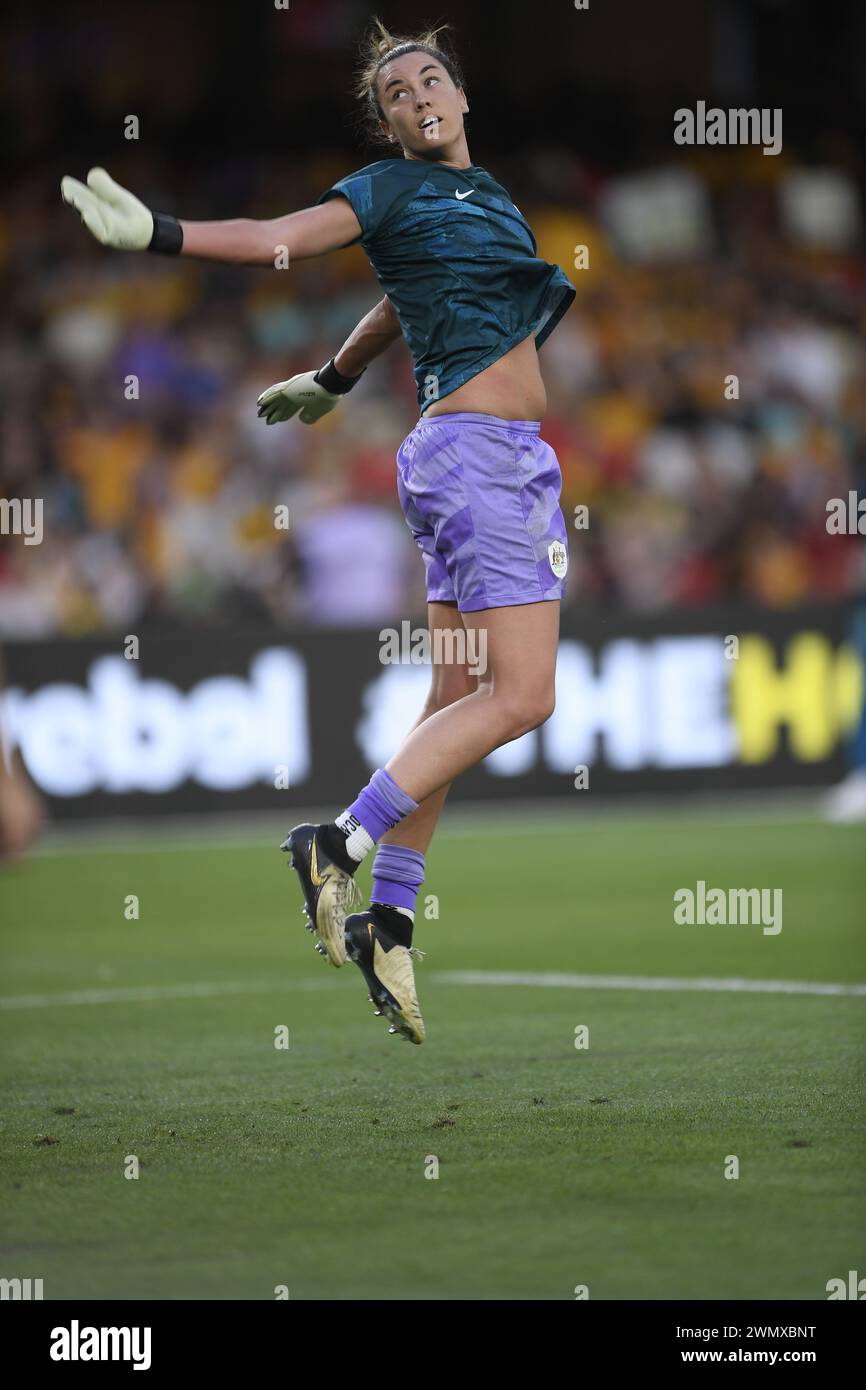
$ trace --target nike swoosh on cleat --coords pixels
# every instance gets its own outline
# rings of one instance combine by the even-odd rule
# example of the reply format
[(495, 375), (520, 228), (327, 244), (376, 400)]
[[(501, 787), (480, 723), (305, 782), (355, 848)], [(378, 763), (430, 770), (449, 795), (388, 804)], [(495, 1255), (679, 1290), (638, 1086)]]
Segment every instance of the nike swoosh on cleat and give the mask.
[(470, 196), (476, 191), (474, 190), (470, 190), (465, 193), (455, 190), (455, 195), (457, 199), (462, 201)]
[(316, 886), (320, 886), (327, 881), (327, 875), (322, 876), (318, 873), (316, 845), (314, 836), (312, 843), (311, 850), (310, 872), (312, 883)]

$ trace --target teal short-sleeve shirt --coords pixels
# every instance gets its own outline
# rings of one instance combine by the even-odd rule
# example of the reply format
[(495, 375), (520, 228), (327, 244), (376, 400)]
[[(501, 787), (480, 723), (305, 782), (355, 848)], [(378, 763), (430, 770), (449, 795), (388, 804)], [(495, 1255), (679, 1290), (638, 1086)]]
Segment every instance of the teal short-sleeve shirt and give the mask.
[(347, 197), (363, 230), (358, 238), (384, 291), (392, 303), (412, 354), (421, 415), (434, 399), (448, 395), (504, 355), (532, 333), (539, 348), (572, 303), (576, 290), (560, 268), (538, 258), (532, 229), (505, 190), (485, 169), (475, 166), (460, 170), (426, 161), (397, 158), (376, 162), (338, 181), (318, 199), (319, 204), (335, 196)]

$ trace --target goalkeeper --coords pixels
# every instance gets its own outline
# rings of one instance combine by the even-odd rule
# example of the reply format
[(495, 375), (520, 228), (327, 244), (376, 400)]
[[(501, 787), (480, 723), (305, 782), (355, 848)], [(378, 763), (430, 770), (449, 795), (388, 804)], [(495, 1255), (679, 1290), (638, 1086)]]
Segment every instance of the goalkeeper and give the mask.
[[(456, 632), (473, 652), (486, 651), (487, 668), (477, 676), (465, 662), (434, 665), (430, 693), (415, 725), (392, 758), (333, 822), (295, 826), (284, 843), (300, 881), (309, 923), (331, 964), (358, 963), (377, 1012), (386, 1016), (393, 1031), (419, 1044), (426, 1036), (414, 980), (413, 912), (424, 874), (426, 853), (452, 779), (500, 746), (545, 722), (553, 708), (559, 615), (568, 561), (559, 464), (539, 434), (547, 399), (536, 353), (571, 304), (576, 292), (560, 269), (538, 258), (532, 230), (501, 184), (470, 160), (464, 126), (468, 103), (456, 58), (439, 43), (437, 30), (407, 40), (392, 36), (376, 21), (357, 88), (372, 125), (404, 157), (381, 160), (338, 181), (311, 207), (271, 220), (181, 221), (148, 208), (100, 169), (92, 169), (85, 184), (64, 177), (62, 191), (97, 240), (111, 247), (255, 265), (273, 264), (288, 248), (290, 264), (361, 242), (385, 295), (326, 366), (270, 387), (259, 399), (259, 412), (271, 423), (297, 416), (309, 424), (333, 408), (377, 355), (402, 333), (412, 352), (421, 418), (398, 450), (398, 495), (426, 568), (431, 651), (454, 654)], [(371, 906), (347, 916), (357, 897), (355, 869), (375, 849)]]

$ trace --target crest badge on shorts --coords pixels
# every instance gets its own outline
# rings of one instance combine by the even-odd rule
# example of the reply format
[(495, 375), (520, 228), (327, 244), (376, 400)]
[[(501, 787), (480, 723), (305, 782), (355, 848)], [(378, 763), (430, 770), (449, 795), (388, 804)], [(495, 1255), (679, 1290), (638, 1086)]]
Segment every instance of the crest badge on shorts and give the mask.
[(548, 547), (548, 555), (551, 568), (555, 576), (559, 579), (563, 579), (567, 573), (568, 565), (568, 555), (566, 546), (560, 540), (553, 540)]

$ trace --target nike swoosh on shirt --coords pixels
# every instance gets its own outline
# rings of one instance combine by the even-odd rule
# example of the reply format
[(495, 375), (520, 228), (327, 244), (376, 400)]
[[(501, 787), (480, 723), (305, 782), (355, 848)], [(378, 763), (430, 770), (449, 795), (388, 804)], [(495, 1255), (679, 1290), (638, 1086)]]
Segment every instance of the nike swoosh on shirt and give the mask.
[(465, 193), (461, 193), (457, 190), (455, 190), (455, 195), (457, 199), (462, 201), (472, 195), (476, 190), (470, 190)]

